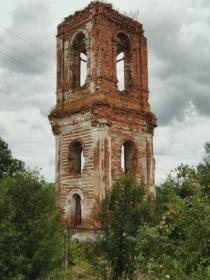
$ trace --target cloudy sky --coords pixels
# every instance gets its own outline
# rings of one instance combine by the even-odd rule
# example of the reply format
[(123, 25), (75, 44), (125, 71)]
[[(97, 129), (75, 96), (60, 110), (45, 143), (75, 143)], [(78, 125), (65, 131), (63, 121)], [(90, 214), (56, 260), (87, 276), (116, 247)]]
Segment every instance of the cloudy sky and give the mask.
[[(156, 164), (156, 181), (161, 182), (171, 170), (181, 163), (196, 165), (201, 159), (203, 155), (203, 146), (205, 142), (210, 141), (210, 0), (204, 0), (119, 0), (111, 0), (114, 7), (122, 12), (139, 11), (139, 20), (144, 26), (145, 34), (148, 39), (149, 50), (150, 100), (152, 111), (157, 114), (159, 127), (155, 131), (154, 141)], [(55, 101), (55, 42), (56, 26), (61, 22), (63, 18), (89, 4), (89, 0), (58, 0), (8, 0), (1, 3), (0, 20), (0, 135), (9, 145), (15, 157), (24, 160), (29, 167), (40, 167), (45, 178), (50, 181), (54, 181), (54, 139), (48, 121), (47, 116)]]

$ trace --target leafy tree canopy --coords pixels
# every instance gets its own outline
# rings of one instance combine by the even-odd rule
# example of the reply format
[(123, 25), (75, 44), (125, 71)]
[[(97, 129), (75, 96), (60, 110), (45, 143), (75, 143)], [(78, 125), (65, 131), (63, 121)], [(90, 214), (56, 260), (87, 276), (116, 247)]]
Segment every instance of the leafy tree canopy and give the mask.
[(210, 171), (207, 167), (209, 162), (206, 160), (196, 168), (183, 165), (179, 166), (167, 179), (161, 186), (157, 188), (156, 223), (152, 226), (146, 223), (143, 227), (139, 228), (138, 241), (138, 260), (140, 272), (146, 275), (150, 275), (150, 279), (179, 279), (183, 280), (191, 279), (200, 280), (209, 279), (210, 273), (209, 261), (210, 249), (209, 239), (210, 233), (210, 205), (205, 186), (209, 184), (208, 176)]
[(8, 175), (12, 176), (16, 174), (16, 172), (25, 170), (24, 169), (24, 163), (21, 161), (14, 158), (13, 157), (11, 152), (8, 147), (8, 145), (0, 136), (0, 179), (7, 174)]
[(102, 244), (102, 251), (109, 265), (107, 270), (111, 273), (103, 279), (125, 279), (143, 279), (157, 280), (162, 279), (185, 280), (191, 279), (198, 280), (207, 280), (210, 276), (210, 268), (209, 264), (210, 248), (209, 240), (210, 232), (210, 205), (209, 196), (210, 174), (210, 143), (206, 143), (205, 148), (206, 154), (202, 162), (196, 167), (191, 167), (187, 165), (181, 165), (171, 173), (163, 184), (156, 188), (157, 195), (155, 206), (148, 202), (144, 194), (144, 188), (136, 185), (128, 175), (116, 182), (111, 190), (107, 193), (105, 198), (102, 203), (100, 218), (103, 227)]
[(204, 145), (205, 150), (205, 155), (202, 162), (197, 166), (197, 169), (200, 180), (201, 185), (203, 188), (205, 193), (210, 197), (210, 142), (209, 142)]
[(145, 188), (144, 184), (136, 184), (131, 175), (127, 174), (115, 182), (111, 190), (107, 192), (100, 209), (99, 216), (102, 228), (101, 241), (101, 249), (110, 267), (110, 275), (105, 279), (120, 279), (123, 275), (127, 277), (126, 279), (132, 279), (136, 263), (136, 240), (135, 238), (138, 232), (139, 226), (147, 220), (149, 216), (149, 211), (147, 201), (145, 194)]
[(17, 173), (15, 177), (5, 177), (0, 180), (0, 279), (4, 280), (17, 279), (33, 280), (34, 279), (45, 279), (49, 272), (60, 266), (63, 259), (62, 253), (63, 249), (63, 230), (60, 224), (60, 215), (55, 206), (54, 193), (52, 185), (45, 183), (36, 172), (25, 172)]

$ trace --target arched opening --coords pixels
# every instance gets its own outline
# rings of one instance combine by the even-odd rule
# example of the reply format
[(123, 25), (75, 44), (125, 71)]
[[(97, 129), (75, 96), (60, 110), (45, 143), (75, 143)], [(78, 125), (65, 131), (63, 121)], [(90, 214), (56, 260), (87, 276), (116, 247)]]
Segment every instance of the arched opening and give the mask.
[(74, 217), (74, 225), (77, 226), (81, 224), (81, 199), (79, 195), (78, 194), (74, 194), (73, 197), (75, 202)]
[(81, 223), (82, 212), (81, 211), (81, 198), (79, 194), (75, 193), (76, 194), (73, 194), (71, 202), (72, 206), (71, 204), (72, 210), (72, 218), (73, 222), (72, 220), (74, 226), (79, 226)]
[(134, 171), (135, 161), (135, 150), (134, 143), (131, 141), (127, 141), (122, 145), (121, 150), (121, 167), (122, 169), (125, 173), (129, 171), (133, 172)]
[(118, 84), (117, 84), (119, 92), (120, 91), (128, 90), (131, 86), (131, 51), (130, 44), (129, 40), (125, 34), (121, 33), (119, 33), (116, 38), (117, 48), (116, 67)]
[(87, 57), (86, 44), (85, 35), (81, 32), (82, 33), (78, 33), (75, 38), (72, 45), (73, 53), (73, 63), (72, 67), (73, 73), (73, 88), (77, 88), (83, 86), (85, 83), (87, 75)]
[(70, 173), (75, 174), (81, 174), (84, 165), (84, 161), (83, 148), (81, 143), (77, 141), (73, 142), (72, 142), (69, 147), (69, 167)]

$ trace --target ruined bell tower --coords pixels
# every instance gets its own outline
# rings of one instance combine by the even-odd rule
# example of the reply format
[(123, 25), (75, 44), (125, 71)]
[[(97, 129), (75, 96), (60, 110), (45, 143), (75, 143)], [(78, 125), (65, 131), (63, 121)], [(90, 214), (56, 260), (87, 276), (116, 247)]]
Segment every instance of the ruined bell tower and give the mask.
[(57, 37), (57, 101), (55, 107), (49, 116), (56, 142), (56, 188), (57, 202), (63, 211), (63, 216), (69, 227), (88, 229), (93, 229), (97, 226), (94, 220), (94, 215), (97, 210), (97, 203), (117, 178), (130, 170), (138, 181), (144, 178), (149, 196), (154, 198), (154, 170), (153, 145), (153, 131), (156, 126), (156, 118), (150, 111), (148, 99), (147, 43), (144, 33), (142, 24), (114, 10), (111, 5), (97, 1), (91, 3), (84, 9), (68, 17), (58, 26)]

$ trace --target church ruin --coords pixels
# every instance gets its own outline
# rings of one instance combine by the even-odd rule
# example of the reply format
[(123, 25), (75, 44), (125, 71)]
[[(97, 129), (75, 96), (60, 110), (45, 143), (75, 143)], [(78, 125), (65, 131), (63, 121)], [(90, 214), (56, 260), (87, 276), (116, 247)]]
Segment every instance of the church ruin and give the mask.
[(84, 9), (68, 17), (58, 26), (57, 35), (57, 101), (55, 107), (49, 116), (52, 128), (56, 141), (56, 192), (57, 202), (63, 211), (63, 216), (69, 227), (80, 229), (93, 229), (97, 227), (94, 217), (98, 202), (104, 195), (105, 191), (109, 189), (117, 178), (130, 170), (137, 180), (145, 179), (149, 197), (155, 196), (154, 182), (153, 131), (156, 126), (156, 117), (150, 110), (148, 99), (147, 41), (144, 36), (143, 25), (113, 9), (112, 5), (97, 1), (91, 3)]

